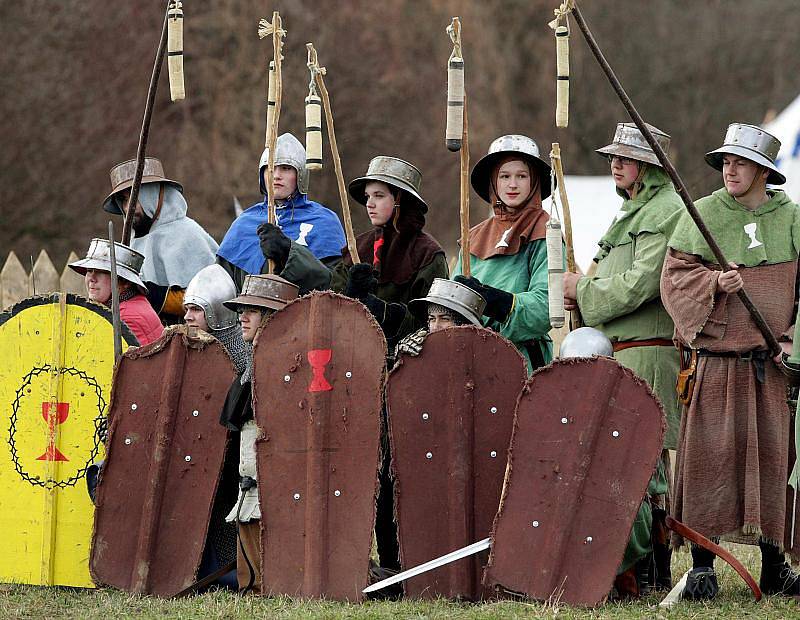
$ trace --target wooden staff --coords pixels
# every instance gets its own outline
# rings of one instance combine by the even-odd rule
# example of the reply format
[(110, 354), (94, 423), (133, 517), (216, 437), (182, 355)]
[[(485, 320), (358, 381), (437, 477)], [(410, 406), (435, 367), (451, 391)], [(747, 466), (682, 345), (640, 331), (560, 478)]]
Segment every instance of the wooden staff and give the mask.
[[(276, 221), (276, 205), (274, 195), (274, 178), (275, 156), (282, 95), (282, 45), (286, 32), (282, 27), (282, 21), (278, 11), (274, 11), (272, 22), (262, 19), (259, 23), (258, 36), (263, 39), (271, 35), (273, 46), (273, 58), (270, 68), (268, 100), (274, 96), (273, 111), (270, 115), (268, 102), (267, 126), (268, 170), (267, 188), (268, 192), (268, 222), (274, 225)], [(275, 267), (274, 261), (268, 260), (268, 273), (273, 275)]]
[[(573, 0), (572, 13), (589, 47), (624, 106), (654, 152), (660, 163), (671, 179), (687, 210), (715, 257), (722, 270), (728, 272), (731, 268), (719, 246), (697, 210), (687, 190), (676, 169), (661, 146), (655, 139), (647, 125), (634, 106), (632, 101), (625, 91), (616, 75), (600, 49), (583, 17), (577, 3)], [(737, 294), (765, 339), (767, 345), (773, 356), (781, 353), (780, 345), (760, 312), (755, 306), (743, 287)]]
[(165, 13), (161, 34), (149, 85), (144, 115), (137, 148), (136, 167), (129, 198), (124, 210), (124, 219), (122, 235), (122, 242), (125, 246), (130, 244), (133, 216), (138, 199), (142, 179), (145, 160), (145, 154), (159, 78), (167, 44), (167, 35), (169, 11), (171, 1), (168, 1)]
[(326, 68), (319, 66), (317, 52), (312, 43), (307, 43), (308, 57), (307, 64), (317, 88), (321, 96), (326, 119), (327, 129), (337, 182), (348, 248), (353, 264), (361, 263), (357, 249), (346, 188), (336, 138), (330, 97), (323, 78), (326, 73)]
[[(566, 190), (561, 156), (559, 143), (552, 143), (552, 148), (550, 156), (555, 176), (562, 210), (563, 222), (563, 228), (566, 251), (567, 270), (572, 273), (578, 273), (575, 257), (572, 230), (570, 209)], [(582, 326), (582, 320), (578, 309), (571, 312), (570, 324), (572, 329), (576, 329)]]
[(469, 247), (469, 154), (468, 131), (467, 98), (465, 90), (463, 51), (461, 37), (461, 25), (459, 17), (453, 17), (446, 31), (453, 44), (453, 50), (448, 61), (447, 73), (448, 79), (448, 91), (446, 121), (446, 147), (452, 151), (460, 151), (460, 214), (462, 275), (471, 277), (471, 269)]
[(109, 249), (110, 261), (112, 313), (112, 319), (114, 346), (114, 364), (118, 363), (122, 353), (120, 303), (118, 283), (118, 275), (116, 257), (116, 251), (114, 239), (114, 230), (113, 221), (109, 221), (108, 225)]
[(470, 192), (469, 179), (469, 154), (468, 131), (467, 98), (464, 92), (463, 105), (463, 120), (462, 143), (460, 150), (460, 216), (461, 238), (462, 274), (466, 277), (471, 277), (471, 267), (469, 247), (469, 235), (470, 227), (469, 204)]

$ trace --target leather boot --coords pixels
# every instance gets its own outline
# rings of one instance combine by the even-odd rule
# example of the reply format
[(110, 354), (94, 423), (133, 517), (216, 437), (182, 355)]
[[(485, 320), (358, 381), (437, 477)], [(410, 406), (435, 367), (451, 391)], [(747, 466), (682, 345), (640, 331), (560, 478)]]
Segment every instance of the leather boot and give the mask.
[(693, 544), (691, 551), (693, 562), (693, 567), (688, 576), (686, 584), (681, 597), (688, 600), (709, 600), (714, 598), (719, 590), (717, 578), (713, 565), (715, 554)]
[(653, 589), (657, 591), (670, 591), (672, 587), (671, 560), (672, 554), (669, 544), (669, 535), (665, 521), (667, 512), (659, 508), (653, 508), (653, 523), (652, 536), (654, 568), (655, 575), (651, 575), (651, 583), (653, 583)]
[(776, 546), (760, 540), (759, 544), (762, 554), (762, 570), (759, 585), (763, 593), (790, 596), (800, 596), (800, 574), (794, 571), (786, 560), (783, 552)]
[(653, 554), (647, 554), (647, 555), (638, 561), (635, 566), (635, 571), (638, 589), (639, 591), (639, 596), (645, 596), (649, 595), (652, 588), (652, 583), (654, 575)]

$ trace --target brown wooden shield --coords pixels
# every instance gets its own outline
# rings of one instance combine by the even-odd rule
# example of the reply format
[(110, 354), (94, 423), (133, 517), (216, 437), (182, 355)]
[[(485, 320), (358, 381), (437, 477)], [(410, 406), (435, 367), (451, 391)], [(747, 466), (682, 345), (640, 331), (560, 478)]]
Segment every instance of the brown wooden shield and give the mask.
[(386, 343), (380, 328), (362, 304), (337, 294), (316, 292), (293, 302), (270, 317), (257, 338), (254, 355), (253, 392), (256, 422), (264, 434), (257, 443), (258, 488), (262, 511), (263, 593), (357, 601), (362, 598), (361, 590), (367, 585), (375, 506), (380, 440), (380, 415), (385, 372)]
[(212, 337), (184, 325), (168, 328), (159, 340), (147, 346), (126, 352), (116, 370), (109, 416), (108, 454), (97, 491), (97, 502), (90, 567), (95, 581), (128, 591), (168, 597), (177, 594), (194, 582), (200, 564), (213, 503), (222, 469), (228, 434), (219, 423), (219, 415), (235, 373), (233, 365), (222, 345)]
[(609, 593), (636, 515), (661, 450), (665, 424), (661, 406), (642, 380), (610, 358), (561, 360), (534, 373), (519, 399), (501, 505), (494, 522), (492, 551), (484, 577), (485, 585), (543, 600), (555, 600), (574, 605), (595, 605), (601, 603)]
[[(387, 398), (395, 489), (395, 503), (402, 566), (409, 568), (489, 536), (499, 504), (513, 424), (515, 404), (528, 376), (524, 359), (510, 342), (489, 330), (469, 326), (445, 329), (427, 336), (419, 357), (403, 357), (390, 376), (387, 386)], [(481, 576), (486, 557), (480, 553), (404, 581), (407, 596), (432, 598), (440, 596), (476, 600), (482, 597)]]

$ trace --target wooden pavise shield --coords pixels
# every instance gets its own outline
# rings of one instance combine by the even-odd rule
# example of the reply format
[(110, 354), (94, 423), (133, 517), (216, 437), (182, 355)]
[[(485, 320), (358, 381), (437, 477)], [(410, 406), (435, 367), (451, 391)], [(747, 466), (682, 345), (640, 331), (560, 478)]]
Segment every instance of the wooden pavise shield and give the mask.
[[(0, 404), (0, 423), (3, 439), (0, 448), (0, 530), (3, 534), (3, 544), (0, 550), (0, 582), (93, 587), (89, 571), (89, 553), (93, 507), (86, 490), (86, 470), (92, 463), (104, 457), (103, 437), (114, 369), (113, 329), (110, 309), (72, 294), (55, 293), (50, 295), (25, 299), (0, 314)], [(123, 347), (137, 344), (135, 337), (122, 325)]]
[(212, 509), (223, 467), (228, 435), (219, 423), (219, 416), (229, 387), (235, 376), (234, 367), (223, 346), (215, 339), (193, 328), (182, 325), (169, 328), (155, 343), (126, 353), (117, 368), (110, 411), (108, 454), (97, 489), (97, 502), (90, 568), (96, 581), (130, 592), (169, 597), (178, 594), (194, 582), (201, 562)]
[(647, 385), (633, 373), (609, 358), (599, 357), (591, 359), (581, 358), (557, 361), (533, 374), (519, 399), (501, 505), (494, 522), (491, 554), (483, 582), (487, 586), (541, 600), (557, 600), (566, 604), (592, 606), (603, 602), (610, 591), (636, 515), (661, 450), (665, 424), (662, 408)]
[[(387, 387), (392, 464), (395, 481), (395, 500), (402, 567), (409, 568), (490, 535), (493, 519), (499, 505), (517, 398), (527, 378), (525, 362), (515, 347), (496, 333), (472, 325), (446, 329), (427, 335), (420, 356), (403, 358), (390, 376)], [(481, 578), (487, 554), (470, 556), (404, 581), (406, 596), (431, 598), (442, 597), (479, 600), (483, 594)]]
[(263, 594), (358, 601), (367, 582), (375, 511), (380, 443), (380, 415), (385, 374), (386, 343), (379, 326), (362, 304), (340, 295), (315, 292), (291, 303), (271, 316), (259, 334), (254, 351), (253, 394), (256, 421), (263, 434), (256, 444), (259, 498), (262, 512)]

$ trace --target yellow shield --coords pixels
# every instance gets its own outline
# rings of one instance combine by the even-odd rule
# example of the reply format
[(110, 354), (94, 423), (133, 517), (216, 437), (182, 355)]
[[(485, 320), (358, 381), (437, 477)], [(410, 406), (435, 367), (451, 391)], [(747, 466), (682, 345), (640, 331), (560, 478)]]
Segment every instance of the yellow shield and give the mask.
[[(102, 440), (113, 375), (113, 329), (109, 310), (71, 293), (25, 299), (0, 315), (0, 465), (0, 530), (3, 534), (3, 544), (0, 548), (0, 581), (45, 585), (93, 586), (88, 565), (94, 511), (86, 489), (85, 475), (88, 465), (105, 457)], [(136, 340), (123, 327), (124, 348)]]

